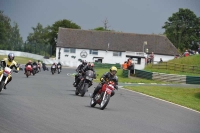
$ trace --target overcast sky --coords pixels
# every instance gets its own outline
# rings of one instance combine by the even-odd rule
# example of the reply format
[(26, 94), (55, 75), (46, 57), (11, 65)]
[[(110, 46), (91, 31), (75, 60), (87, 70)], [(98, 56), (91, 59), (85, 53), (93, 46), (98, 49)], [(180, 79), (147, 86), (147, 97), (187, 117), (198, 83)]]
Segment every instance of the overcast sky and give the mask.
[(51, 25), (56, 21), (64, 19), (70, 20), (78, 25), (83, 29), (87, 30), (89, 29), (93, 29), (97, 27), (103, 27), (103, 22), (107, 17), (109, 29), (117, 31), (132, 33), (150, 34), (154, 33), (157, 34), (165, 32), (162, 27), (167, 20), (173, 13), (177, 12), (179, 8), (188, 8), (194, 12), (200, 18), (200, 0), (0, 0), (0, 10), (4, 10), (4, 15), (10, 17), (12, 22), (17, 22), (19, 26), (21, 36), (22, 36), (24, 41), (26, 40), (29, 33), (33, 31), (31, 27), (36, 27), (37, 23), (41, 23), (45, 28), (47, 25)]

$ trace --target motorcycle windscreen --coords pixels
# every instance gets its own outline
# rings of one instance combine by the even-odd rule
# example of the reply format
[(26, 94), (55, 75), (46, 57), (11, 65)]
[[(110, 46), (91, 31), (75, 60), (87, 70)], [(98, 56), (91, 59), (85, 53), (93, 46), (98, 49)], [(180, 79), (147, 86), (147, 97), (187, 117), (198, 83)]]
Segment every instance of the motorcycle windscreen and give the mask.
[(94, 76), (94, 72), (92, 70), (88, 70), (87, 72), (86, 70), (85, 76), (87, 76), (91, 78), (95, 77)]

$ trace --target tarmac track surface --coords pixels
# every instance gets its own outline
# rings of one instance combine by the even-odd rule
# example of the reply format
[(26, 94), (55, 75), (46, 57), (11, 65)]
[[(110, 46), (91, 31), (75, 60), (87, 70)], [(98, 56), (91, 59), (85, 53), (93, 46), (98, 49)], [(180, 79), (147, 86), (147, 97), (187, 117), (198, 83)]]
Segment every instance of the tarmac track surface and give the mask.
[(52, 75), (49, 71), (43, 71), (27, 79), (21, 70), (19, 74), (13, 74), (13, 80), (8, 84), (7, 89), (2, 91), (0, 94), (0, 133), (200, 133), (200, 113), (189, 110), (172, 104), (149, 97), (133, 92), (122, 90), (116, 91), (115, 97), (112, 97), (107, 107), (103, 111), (99, 109), (99, 105), (92, 109), (89, 104), (90, 100), (89, 93), (93, 92), (94, 88), (97, 84), (96, 83), (91, 87), (84, 97), (79, 96), (75, 96), (75, 89), (72, 85), (74, 78), (67, 73), (74, 73), (75, 70), (70, 68), (64, 68), (61, 74)]

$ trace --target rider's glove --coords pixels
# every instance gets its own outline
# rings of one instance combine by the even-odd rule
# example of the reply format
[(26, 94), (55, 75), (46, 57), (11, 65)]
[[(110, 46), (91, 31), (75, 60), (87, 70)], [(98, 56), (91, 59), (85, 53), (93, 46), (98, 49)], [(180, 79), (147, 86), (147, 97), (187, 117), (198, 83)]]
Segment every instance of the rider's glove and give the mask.
[(100, 80), (103, 84), (105, 82), (104, 78), (101, 78)]

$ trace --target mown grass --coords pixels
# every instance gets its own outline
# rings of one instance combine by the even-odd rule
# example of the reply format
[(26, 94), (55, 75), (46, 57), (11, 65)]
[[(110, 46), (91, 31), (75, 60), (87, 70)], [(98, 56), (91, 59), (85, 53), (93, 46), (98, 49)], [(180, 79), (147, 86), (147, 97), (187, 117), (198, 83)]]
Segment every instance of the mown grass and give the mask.
[(125, 88), (139, 92), (152, 96), (168, 101), (184, 106), (195, 110), (200, 111), (200, 88), (189, 88), (165, 86), (130, 86), (126, 86), (123, 88)]
[[(15, 56), (15, 59), (14, 59), (17, 63), (21, 64), (25, 64), (30, 60), (34, 61), (35, 59), (24, 57), (19, 56)], [(7, 58), (7, 55), (0, 55), (0, 60), (4, 60), (2, 59)]]

